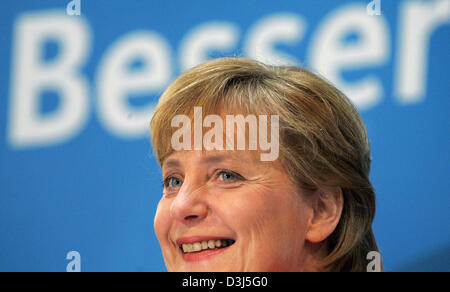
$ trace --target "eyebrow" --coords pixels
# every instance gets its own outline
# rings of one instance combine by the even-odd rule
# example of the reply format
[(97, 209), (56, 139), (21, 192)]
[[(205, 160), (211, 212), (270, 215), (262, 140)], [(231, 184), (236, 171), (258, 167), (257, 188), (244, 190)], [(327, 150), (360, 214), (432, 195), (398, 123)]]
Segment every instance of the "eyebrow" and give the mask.
[(180, 164), (178, 160), (176, 159), (169, 159), (163, 163), (163, 167), (172, 167), (177, 168), (175, 167), (180, 167)]

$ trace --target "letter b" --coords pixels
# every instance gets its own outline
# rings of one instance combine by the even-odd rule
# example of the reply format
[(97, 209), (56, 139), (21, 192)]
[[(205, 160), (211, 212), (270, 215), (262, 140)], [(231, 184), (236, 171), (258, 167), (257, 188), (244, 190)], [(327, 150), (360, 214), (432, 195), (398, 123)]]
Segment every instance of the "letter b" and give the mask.
[[(8, 129), (8, 141), (14, 148), (20, 148), (53, 144), (64, 141), (77, 134), (86, 121), (89, 104), (87, 79), (79, 74), (79, 69), (87, 57), (90, 40), (90, 31), (82, 18), (70, 18), (63, 14), (50, 12), (28, 13), (18, 19), (14, 30), (14, 53), (10, 102), (10, 113)], [(50, 113), (44, 115), (39, 111), (41, 102), (41, 93), (50, 90), (56, 91), (60, 101), (57, 108)], [(60, 48), (57, 56), (49, 61), (43, 60), (41, 52), (45, 43), (50, 40), (56, 42)]]

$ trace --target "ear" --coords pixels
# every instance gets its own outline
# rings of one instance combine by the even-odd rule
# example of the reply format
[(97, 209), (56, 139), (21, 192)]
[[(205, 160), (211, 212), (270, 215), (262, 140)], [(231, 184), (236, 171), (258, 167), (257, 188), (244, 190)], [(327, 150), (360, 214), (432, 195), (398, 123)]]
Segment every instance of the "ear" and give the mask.
[(317, 243), (326, 239), (335, 229), (339, 222), (342, 212), (344, 200), (341, 188), (320, 188), (313, 194), (312, 207), (312, 216), (309, 221), (305, 239), (312, 243)]

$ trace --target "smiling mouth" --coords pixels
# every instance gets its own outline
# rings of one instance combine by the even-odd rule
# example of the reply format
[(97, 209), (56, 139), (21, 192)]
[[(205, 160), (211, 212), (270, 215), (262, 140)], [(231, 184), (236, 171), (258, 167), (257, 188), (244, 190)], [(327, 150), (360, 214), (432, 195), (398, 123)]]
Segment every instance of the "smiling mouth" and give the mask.
[(182, 244), (179, 246), (181, 250), (184, 254), (199, 253), (206, 250), (215, 250), (220, 249), (231, 246), (235, 243), (235, 240), (229, 239), (217, 239), (219, 240), (198, 241), (200, 242)]

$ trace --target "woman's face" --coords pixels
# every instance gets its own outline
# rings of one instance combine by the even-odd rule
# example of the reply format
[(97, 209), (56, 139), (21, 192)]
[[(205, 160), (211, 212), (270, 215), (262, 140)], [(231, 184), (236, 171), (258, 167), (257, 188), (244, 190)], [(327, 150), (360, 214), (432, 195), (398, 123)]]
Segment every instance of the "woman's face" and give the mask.
[(309, 268), (310, 260), (305, 243), (305, 236), (312, 211), (307, 200), (290, 180), (278, 161), (269, 163), (258, 161), (259, 156), (247, 151), (175, 151), (165, 159), (162, 168), (164, 183), (164, 193), (158, 205), (154, 223), (155, 230), (168, 271), (301, 271)]

